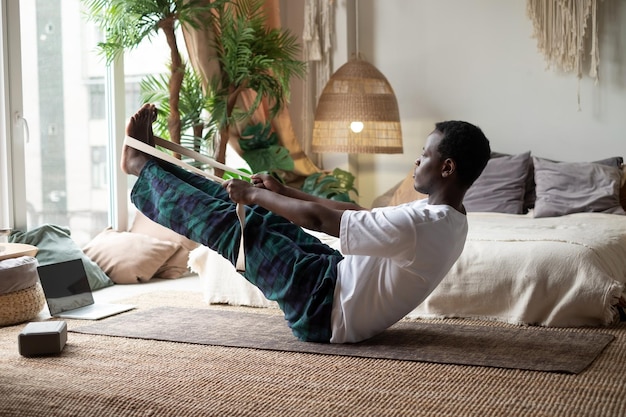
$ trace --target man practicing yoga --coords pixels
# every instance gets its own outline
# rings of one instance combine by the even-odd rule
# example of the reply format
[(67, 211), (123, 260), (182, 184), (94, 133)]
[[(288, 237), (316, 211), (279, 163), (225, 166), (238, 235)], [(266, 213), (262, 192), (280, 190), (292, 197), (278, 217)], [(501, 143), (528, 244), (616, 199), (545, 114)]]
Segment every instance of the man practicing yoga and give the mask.
[[(277, 301), (294, 335), (304, 341), (340, 343), (358, 342), (376, 335), (403, 318), (423, 301), (438, 285), (463, 251), (468, 228), (463, 201), (466, 191), (481, 173), (490, 157), (489, 141), (478, 127), (462, 121), (436, 123), (435, 129), (428, 137), (422, 155), (415, 161), (414, 188), (429, 198), (397, 206), (368, 210), (356, 205), (318, 198), (282, 184), (269, 175), (252, 175), (252, 182), (230, 180), (220, 184), (152, 157), (130, 146), (124, 146), (120, 165), (124, 172), (138, 177), (131, 194), (132, 201), (139, 210), (154, 221), (216, 251), (235, 265), (239, 252), (241, 225), (236, 213), (236, 203), (245, 205), (245, 224), (243, 235), (246, 279), (259, 288), (268, 299)], [(158, 112), (152, 104), (145, 104), (129, 121), (126, 135), (154, 146), (152, 126)], [(341, 254), (304, 231), (302, 227), (327, 233), (340, 239)]]

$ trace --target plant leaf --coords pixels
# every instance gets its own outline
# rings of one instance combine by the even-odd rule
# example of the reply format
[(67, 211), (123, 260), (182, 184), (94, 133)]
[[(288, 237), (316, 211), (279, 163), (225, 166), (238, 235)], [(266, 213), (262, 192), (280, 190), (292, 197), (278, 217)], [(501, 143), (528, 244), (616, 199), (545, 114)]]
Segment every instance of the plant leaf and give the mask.
[(250, 150), (243, 153), (242, 157), (249, 165), (253, 172), (270, 171), (280, 170), (287, 171), (292, 171), (294, 168), (294, 162), (287, 149), (281, 146), (271, 146), (267, 148)]
[(242, 150), (246, 151), (258, 149), (265, 149), (278, 144), (278, 138), (275, 132), (272, 131), (270, 121), (266, 123), (259, 123), (255, 125), (249, 125), (242, 131), (242, 136), (239, 140), (239, 144)]
[(330, 199), (337, 201), (350, 202), (354, 202), (348, 194), (352, 191), (358, 194), (356, 189), (353, 187), (354, 181), (354, 176), (346, 171), (336, 168), (332, 174), (319, 172), (310, 175), (305, 179), (301, 188), (302, 191), (318, 197)]

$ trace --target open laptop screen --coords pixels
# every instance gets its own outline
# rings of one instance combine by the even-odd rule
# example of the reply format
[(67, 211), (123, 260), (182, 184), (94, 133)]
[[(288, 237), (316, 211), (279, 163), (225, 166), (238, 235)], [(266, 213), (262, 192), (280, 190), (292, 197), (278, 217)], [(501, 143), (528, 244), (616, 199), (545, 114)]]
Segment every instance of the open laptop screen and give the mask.
[(51, 315), (93, 304), (94, 302), (84, 266), (81, 259), (77, 259), (68, 261), (39, 266), (38, 269), (39, 278), (46, 298)]

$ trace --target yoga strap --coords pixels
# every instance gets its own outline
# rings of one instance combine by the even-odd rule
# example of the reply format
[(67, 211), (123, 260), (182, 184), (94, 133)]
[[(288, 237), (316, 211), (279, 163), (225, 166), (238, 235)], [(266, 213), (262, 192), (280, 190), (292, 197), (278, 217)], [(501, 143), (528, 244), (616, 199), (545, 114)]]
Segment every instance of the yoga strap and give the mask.
[[(131, 147), (152, 156), (175, 165), (213, 181), (222, 184), (225, 180), (195, 167), (171, 155), (145, 143), (126, 135), (124, 141), (124, 145)], [(199, 162), (207, 163), (213, 167), (237, 174), (246, 178), (250, 178), (250, 174), (244, 172), (227, 166), (199, 153), (167, 140), (154, 136), (155, 141), (155, 145), (168, 149), (172, 151), (191, 158)], [(243, 231), (245, 224), (245, 207), (238, 203), (235, 209), (241, 225), (241, 236), (239, 248), (239, 253), (235, 267), (239, 271), (245, 271), (245, 258), (243, 240)]]

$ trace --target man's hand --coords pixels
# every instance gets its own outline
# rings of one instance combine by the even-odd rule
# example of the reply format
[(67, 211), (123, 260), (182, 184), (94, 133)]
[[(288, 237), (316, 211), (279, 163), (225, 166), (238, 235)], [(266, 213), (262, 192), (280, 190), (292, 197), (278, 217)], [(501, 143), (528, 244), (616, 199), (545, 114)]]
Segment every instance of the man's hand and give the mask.
[(232, 179), (225, 181), (222, 185), (228, 193), (231, 200), (236, 203), (246, 205), (253, 204), (252, 200), (253, 196), (254, 188), (253, 184), (248, 182), (236, 179)]
[(235, 203), (247, 205), (254, 204), (252, 200), (255, 188), (268, 190), (280, 194), (284, 194), (286, 187), (275, 178), (268, 174), (255, 174), (251, 176), (251, 183), (245, 181), (234, 179), (229, 180), (223, 183), (223, 186), (229, 194), (230, 199)]
[(252, 183), (255, 187), (260, 188), (264, 188), (279, 194), (284, 194), (284, 184), (280, 183), (276, 178), (269, 174), (255, 174), (251, 176)]

